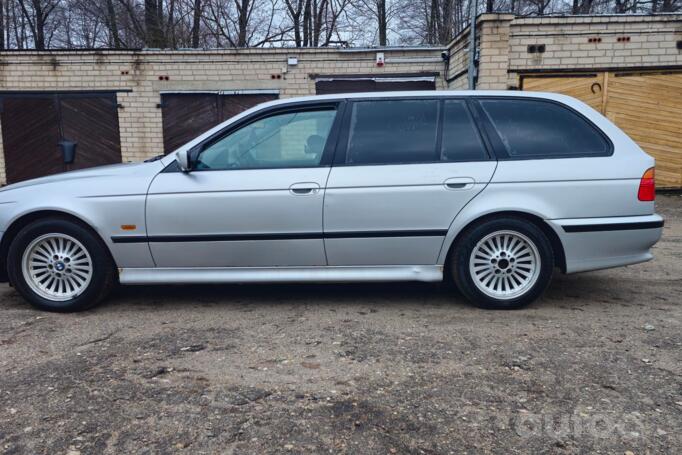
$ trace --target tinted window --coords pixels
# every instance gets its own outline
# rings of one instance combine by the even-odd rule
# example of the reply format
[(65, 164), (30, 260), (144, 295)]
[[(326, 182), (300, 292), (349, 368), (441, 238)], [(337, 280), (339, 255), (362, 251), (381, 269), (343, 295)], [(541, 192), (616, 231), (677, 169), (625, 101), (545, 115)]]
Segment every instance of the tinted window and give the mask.
[(476, 128), (473, 119), (470, 114), (464, 101), (460, 100), (450, 100), (444, 102), (444, 114), (443, 133), (441, 151), (441, 156), (444, 161), (464, 161), (485, 160), (487, 157), (484, 146)]
[(550, 158), (582, 156), (601, 156), (610, 154), (609, 145), (601, 134), (587, 121), (567, 108), (554, 103), (535, 100), (489, 100), (481, 99), (480, 103), (495, 126), (510, 157), (537, 157)]
[(198, 157), (196, 169), (247, 169), (297, 167), (314, 167), (320, 164), (327, 139), (337, 111), (333, 110), (324, 110), (291, 112), (270, 116), (253, 122), (220, 139), (203, 150)]
[(378, 164), (431, 162), (439, 160), (436, 150), (437, 129), (439, 100), (388, 100), (386, 101), (366, 101), (353, 103), (349, 136), (347, 162), (355, 164)]

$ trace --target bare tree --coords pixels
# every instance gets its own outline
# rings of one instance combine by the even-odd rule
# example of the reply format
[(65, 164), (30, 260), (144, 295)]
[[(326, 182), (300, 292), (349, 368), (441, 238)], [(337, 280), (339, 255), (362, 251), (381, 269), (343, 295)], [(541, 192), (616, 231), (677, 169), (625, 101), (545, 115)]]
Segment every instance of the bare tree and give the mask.
[(296, 47), (307, 47), (328, 46), (334, 41), (342, 41), (338, 36), (338, 21), (350, 4), (350, 0), (284, 0), (288, 17), (291, 22), (291, 28), (293, 32), (293, 41)]
[(529, 7), (529, 15), (544, 16), (547, 12), (547, 10), (551, 3), (551, 0), (527, 0)]
[(192, 37), (191, 42), (191, 48), (198, 48), (200, 44), (200, 32), (202, 13), (202, 7), (203, 5), (201, 0), (194, 0), (192, 15), (192, 26), (191, 33)]
[(42, 50), (46, 48), (46, 26), (48, 19), (55, 9), (59, 4), (61, 0), (18, 0), (22, 13), (28, 24), (33, 38), (34, 45), (37, 50)]
[(311, 0), (284, 0), (286, 5), (287, 11), (293, 27), (294, 37), (294, 42), (296, 47), (301, 47), (305, 46), (302, 33), (302, 26), (303, 20), (302, 13), (305, 7)]
[(674, 12), (682, 10), (682, 1), (678, 0), (663, 0), (661, 7), (660, 12)]
[(6, 28), (5, 25), (5, 7), (4, 0), (0, 0), (0, 50), (4, 50), (6, 48), (5, 33)]
[(202, 0), (205, 4), (204, 13), (204, 20), (210, 30), (216, 45), (220, 47), (224, 44), (234, 47), (261, 46), (281, 37), (283, 33), (276, 22), (277, 16), (277, 0)]
[(125, 41), (129, 43), (134, 41), (138, 43), (146, 43), (146, 32), (145, 23), (140, 20), (141, 17), (145, 16), (145, 9), (135, 0), (118, 0), (119, 4), (123, 11), (123, 13), (119, 15), (119, 23), (125, 35)]
[[(573, 0), (571, 12), (573, 14), (589, 14), (592, 10), (593, 0)], [(619, 0), (614, 0), (617, 2)]]
[(163, 4), (162, 0), (144, 0), (144, 10), (145, 36), (145, 42), (148, 47), (157, 48), (161, 48), (165, 47), (165, 38), (163, 33), (162, 22)]
[[(274, 46), (314, 47), (335, 45), (446, 44), (468, 25), (470, 0), (0, 0), (0, 49), (34, 49), (92, 47), (133, 48), (138, 47), (176, 48)], [(615, 13), (619, 14), (673, 12), (682, 10), (682, 0), (478, 0), (478, 12), (509, 12), (522, 16), (538, 16), (556, 13), (585, 14)]]
[(104, 17), (104, 22), (108, 28), (109, 34), (109, 45), (114, 48), (122, 48), (122, 42), (119, 33), (118, 16), (114, 4), (113, 0), (105, 0), (105, 4), (106, 10), (103, 15)]
[[(353, 13), (356, 17), (368, 16), (371, 22), (376, 29), (376, 40), (380, 46), (386, 46), (388, 42), (389, 19), (393, 16), (391, 6), (391, 0), (355, 0), (350, 2), (353, 9)], [(353, 25), (363, 27), (359, 21), (355, 20)]]
[(422, 0), (422, 5), (421, 7), (425, 31), (424, 30), (425, 43), (435, 44), (437, 43), (444, 44), (450, 41), (455, 34), (462, 30), (466, 19), (465, 8), (462, 0)]
[(387, 37), (388, 21), (386, 0), (375, 0), (377, 15), (377, 21), (379, 40), (379, 46), (387, 46)]

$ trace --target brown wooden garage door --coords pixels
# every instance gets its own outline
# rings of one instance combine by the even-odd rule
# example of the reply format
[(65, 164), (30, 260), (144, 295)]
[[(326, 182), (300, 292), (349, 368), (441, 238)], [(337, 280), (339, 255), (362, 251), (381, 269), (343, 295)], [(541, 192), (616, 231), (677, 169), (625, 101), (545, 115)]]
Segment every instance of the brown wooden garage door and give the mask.
[(277, 99), (277, 94), (235, 94), (205, 93), (169, 93), (161, 95), (161, 101), (163, 124), (164, 147), (165, 153), (169, 153), (218, 124), (260, 103)]
[(682, 108), (682, 71), (654, 72), (602, 72), (590, 74), (570, 75), (542, 75), (522, 76), (522, 89), (527, 90), (558, 92), (578, 98), (590, 105), (614, 122), (643, 148), (648, 153), (656, 159), (656, 175), (657, 185), (662, 188), (682, 188)]
[[(3, 144), (7, 182), (11, 183), (70, 170), (81, 169), (106, 164), (121, 163), (121, 156), (116, 93), (70, 93), (68, 94), (8, 94), (0, 95)], [(75, 160), (71, 163), (66, 164), (60, 143), (67, 141), (76, 143)]]
[(420, 90), (436, 90), (435, 75), (431, 73), (426, 74), (402, 75), (349, 75), (327, 76), (316, 76), (316, 94), (327, 94), (369, 92), (397, 91)]

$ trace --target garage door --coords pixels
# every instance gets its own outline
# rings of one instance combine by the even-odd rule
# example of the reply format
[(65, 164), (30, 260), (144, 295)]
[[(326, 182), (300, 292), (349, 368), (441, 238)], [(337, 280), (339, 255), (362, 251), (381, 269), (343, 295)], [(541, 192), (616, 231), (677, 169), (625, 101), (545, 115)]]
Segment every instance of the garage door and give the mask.
[(161, 103), (163, 123), (164, 153), (169, 153), (218, 124), (260, 103), (277, 99), (277, 94), (269, 93), (247, 94), (226, 94), (219, 92), (196, 92), (192, 93), (165, 93), (161, 95)]
[[(121, 156), (116, 93), (70, 93), (68, 94), (11, 94), (0, 96), (3, 145), (7, 182), (11, 183), (70, 170), (81, 169), (106, 164), (121, 163)], [(65, 162), (65, 144), (73, 144), (75, 148), (75, 156), (71, 163)]]
[(656, 175), (657, 185), (662, 188), (682, 188), (682, 103), (682, 71), (677, 72), (608, 72), (578, 75), (535, 75), (522, 77), (522, 88), (526, 90), (558, 92), (578, 98), (589, 104), (613, 121), (640, 145), (648, 153), (656, 158)]
[(370, 76), (356, 75), (340, 75), (316, 76), (316, 94), (326, 94), (368, 92), (397, 91), (420, 90), (436, 90), (435, 74), (429, 73), (425, 74), (403, 75), (374, 75)]

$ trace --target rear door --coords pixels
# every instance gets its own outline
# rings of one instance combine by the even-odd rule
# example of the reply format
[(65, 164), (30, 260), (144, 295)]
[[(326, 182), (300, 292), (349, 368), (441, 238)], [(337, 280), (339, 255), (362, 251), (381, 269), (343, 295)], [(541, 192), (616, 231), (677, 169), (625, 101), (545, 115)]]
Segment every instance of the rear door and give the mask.
[(356, 100), (348, 107), (343, 130), (327, 185), (324, 208), (325, 247), (329, 265), (412, 265), (435, 264), (448, 228), (459, 211), (490, 181), (496, 166), (474, 121), (473, 113), (464, 99), (440, 99), (435, 98), (376, 99)]

